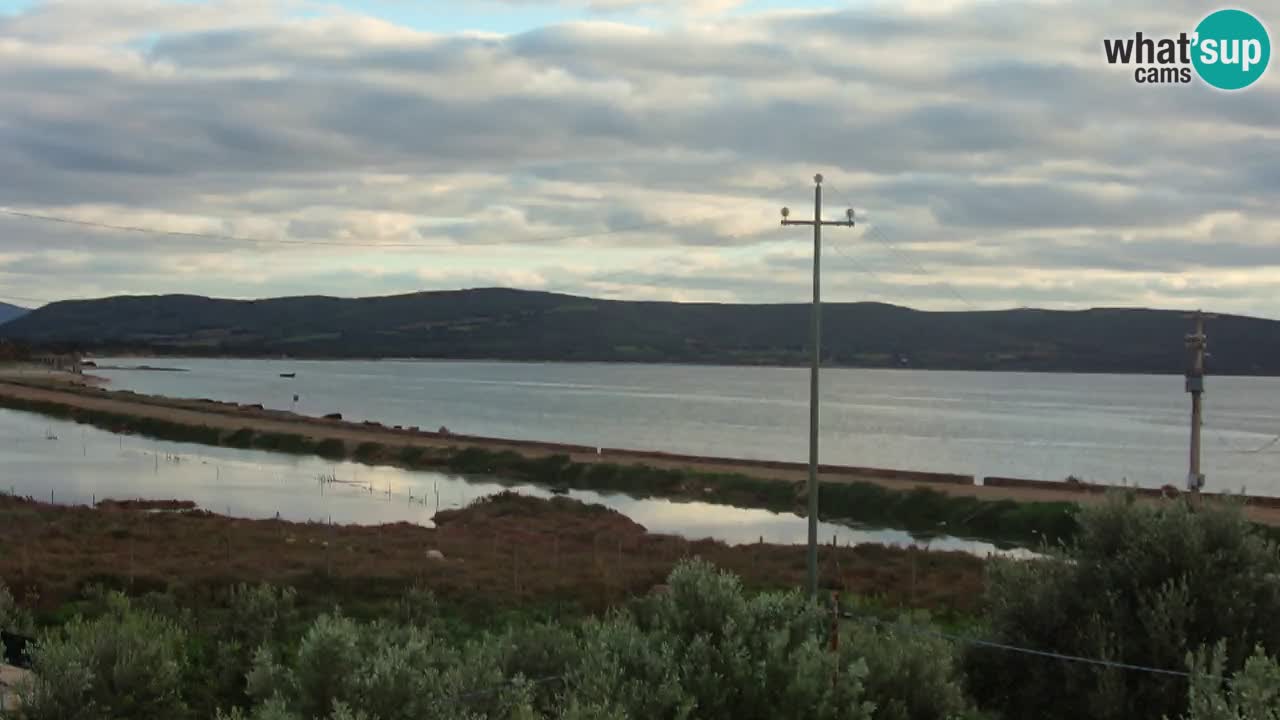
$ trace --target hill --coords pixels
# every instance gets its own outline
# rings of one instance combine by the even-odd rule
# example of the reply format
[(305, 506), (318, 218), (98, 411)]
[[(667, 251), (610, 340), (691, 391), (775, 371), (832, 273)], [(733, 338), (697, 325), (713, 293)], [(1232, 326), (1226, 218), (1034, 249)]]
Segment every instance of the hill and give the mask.
[(0, 303), (0, 324), (4, 324), (25, 314), (29, 311), (25, 308), (1, 302)]
[[(167, 354), (318, 357), (398, 357), (567, 361), (614, 361), (801, 365), (807, 362), (808, 304), (761, 305), (616, 301), (507, 289), (477, 289), (351, 299), (315, 296), (239, 301), (186, 295), (130, 296), (52, 303), (0, 327), (0, 335), (44, 346), (75, 346), (86, 350)], [(824, 363), (846, 366), (1097, 372), (1181, 373), (1184, 365), (1183, 337), (1190, 327), (1180, 311), (1125, 309), (928, 312), (877, 303), (832, 303), (824, 306)], [(1225, 315), (1211, 323), (1212, 373), (1280, 375), (1280, 321)]]

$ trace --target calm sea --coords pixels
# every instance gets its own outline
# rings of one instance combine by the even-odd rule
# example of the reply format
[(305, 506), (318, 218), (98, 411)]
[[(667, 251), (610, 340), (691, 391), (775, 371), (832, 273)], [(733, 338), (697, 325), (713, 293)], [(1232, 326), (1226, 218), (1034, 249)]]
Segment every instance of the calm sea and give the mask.
[[(340, 411), (345, 418), (492, 436), (734, 457), (803, 461), (807, 458), (808, 374), (806, 369), (594, 364), (404, 361), (328, 361), (128, 358), (99, 360), (100, 364), (165, 366), (186, 369), (181, 373), (99, 370), (115, 388), (172, 396), (254, 403), (316, 415)], [(1092, 375), (833, 369), (823, 371), (821, 459), (830, 463), (1058, 480), (1071, 475), (1095, 482), (1182, 486), (1187, 471), (1189, 399), (1180, 376)], [(1210, 377), (1207, 383), (1203, 462), (1210, 489), (1280, 496), (1280, 378)]]

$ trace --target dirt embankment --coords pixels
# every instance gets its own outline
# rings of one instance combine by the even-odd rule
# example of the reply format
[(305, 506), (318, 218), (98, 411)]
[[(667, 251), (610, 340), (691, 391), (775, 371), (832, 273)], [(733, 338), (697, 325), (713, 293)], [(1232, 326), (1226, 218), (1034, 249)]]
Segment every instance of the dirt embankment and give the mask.
[[(390, 427), (374, 422), (355, 423), (337, 418), (318, 418), (249, 405), (203, 400), (186, 400), (109, 390), (92, 385), (66, 384), (55, 378), (12, 377), (0, 374), (0, 404), (29, 402), (49, 404), (73, 410), (93, 411), (224, 433), (242, 431), (283, 436), (304, 436), (311, 446), (331, 442), (342, 448), (357, 449), (362, 445), (375, 445), (398, 452), (382, 452), (377, 461), (402, 465), (397, 459), (405, 449), (445, 452), (476, 448), (492, 452), (510, 452), (534, 459), (562, 455), (579, 464), (609, 463), (715, 474), (731, 474), (798, 485), (807, 480), (806, 464), (712, 457), (469, 436), (410, 428)], [(971, 476), (829, 465), (821, 466), (823, 483), (867, 483), (894, 490), (930, 489), (946, 495), (991, 501), (1096, 503), (1104, 497), (1091, 486), (1044, 482), (999, 480), (993, 485), (977, 485)], [(1280, 526), (1280, 506), (1272, 499), (1262, 498), (1246, 507), (1246, 513), (1253, 521)], [(1143, 495), (1143, 501), (1158, 501), (1158, 494)]]

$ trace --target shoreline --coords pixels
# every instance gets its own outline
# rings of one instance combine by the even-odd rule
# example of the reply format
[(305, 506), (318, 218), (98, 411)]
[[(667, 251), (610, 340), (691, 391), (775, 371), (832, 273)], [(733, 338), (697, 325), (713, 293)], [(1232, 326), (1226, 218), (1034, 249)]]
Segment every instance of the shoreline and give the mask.
[[(801, 482), (807, 479), (807, 464), (798, 462), (729, 458), (616, 448), (601, 448), (565, 443), (476, 436), (383, 425), (372, 421), (359, 422), (304, 415), (288, 411), (206, 399), (189, 400), (101, 388), (101, 378), (66, 385), (57, 377), (34, 383), (0, 374), (0, 398), (49, 402), (73, 409), (99, 410), (232, 431), (248, 428), (256, 432), (297, 431), (322, 439), (337, 439), (353, 443), (380, 442), (435, 449), (454, 447), (516, 452), (535, 459), (565, 453), (574, 461), (589, 464), (603, 462), (644, 463), (653, 467), (739, 473), (782, 481)], [(910, 490), (925, 487), (956, 495), (991, 496), (995, 499), (1030, 495), (1033, 490), (1050, 493), (1038, 499), (1077, 499), (1080, 494), (1067, 489), (1006, 488), (998, 492), (988, 492), (970, 475), (821, 464), (819, 468), (825, 482), (867, 482), (898, 490)]]
[[(361, 356), (325, 356), (227, 355), (115, 352), (95, 352), (85, 358), (176, 360), (235, 360), (293, 362), (389, 362), (412, 363), (475, 363), (547, 365), (585, 365), (693, 368), (768, 369), (809, 370), (807, 361), (793, 364), (672, 361), (544, 359), (529, 358), (519, 359), (495, 357)], [(1020, 375), (1081, 375), (1085, 376), (1184, 377), (1184, 372), (1155, 370), (1141, 371), (1042, 369), (1016, 368), (947, 368), (893, 365), (858, 365), (834, 363), (827, 359), (822, 366), (822, 370), (865, 370), (907, 372), (954, 373), (990, 373)], [(1272, 375), (1220, 372), (1215, 377), (1280, 378), (1280, 372)]]
[[(324, 418), (206, 399), (187, 400), (102, 389), (87, 375), (68, 385), (63, 378), (44, 377), (42, 382), (0, 374), (0, 406), (87, 422), (112, 431), (135, 432), (172, 440), (338, 458), (424, 470), (448, 469), (463, 474), (504, 474), (545, 486), (620, 491), (631, 495), (705, 501), (775, 510), (802, 511), (807, 464), (713, 457), (459, 435)], [(1107, 486), (997, 478), (982, 486), (966, 475), (821, 465), (824, 519), (876, 524), (929, 534), (928, 518), (945, 527), (944, 534), (998, 542), (1028, 542), (1031, 537), (1065, 537), (1073, 531), (1075, 518), (1061, 519), (1066, 509), (1103, 500)], [(1250, 497), (1244, 509), (1250, 520), (1280, 527), (1280, 498)], [(1153, 489), (1117, 488), (1134, 491), (1140, 501), (1158, 502), (1162, 492)]]

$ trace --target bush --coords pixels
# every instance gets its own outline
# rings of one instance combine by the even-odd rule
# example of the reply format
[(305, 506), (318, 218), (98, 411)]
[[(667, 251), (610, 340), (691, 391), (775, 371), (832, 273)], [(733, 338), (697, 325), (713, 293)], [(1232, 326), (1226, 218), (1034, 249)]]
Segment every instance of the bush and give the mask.
[[(1225, 640), (1223, 663), (1228, 671), (1239, 670), (1256, 644), (1273, 653), (1280, 648), (1280, 616), (1273, 611), (1280, 603), (1280, 558), (1274, 545), (1260, 537), (1235, 507), (1206, 507), (1194, 512), (1178, 501), (1157, 506), (1135, 504), (1130, 497), (1114, 495), (1103, 505), (1081, 512), (1078, 538), (1055, 558), (1037, 562), (995, 561), (990, 570), (988, 597), (990, 634), (995, 641), (1018, 646), (1165, 669), (1179, 669), (1190, 651)], [(1176, 715), (1186, 708), (1184, 679), (977, 648), (970, 653), (967, 662), (972, 689), (979, 700), (1014, 717), (1069, 718), (1157, 718)]]
[(423, 628), (411, 626), (361, 625), (337, 614), (320, 617), (305, 635), (290, 665), (271, 653), (260, 650), (249, 678), (250, 691), (277, 717), (324, 718), (353, 717), (343, 708), (359, 708), (362, 715), (376, 720), (426, 720), (467, 716), (459, 708), (468, 709), (480, 717), (521, 717), (520, 713), (532, 713), (528, 685), (518, 678), (506, 681), (500, 670), (502, 650), (498, 641), (492, 638), (457, 648)]
[(368, 463), (377, 460), (385, 453), (386, 449), (382, 443), (369, 441), (360, 443), (356, 448), (354, 452), (354, 456), (357, 460)]
[(1189, 711), (1185, 720), (1280, 720), (1280, 663), (1266, 655), (1261, 647), (1255, 648), (1254, 654), (1246, 660), (1242, 670), (1225, 682), (1223, 678), (1226, 661), (1225, 643), (1220, 643), (1210, 651), (1202, 651), (1192, 656), (1189, 663), (1193, 676), (1189, 693)]
[(255, 435), (252, 439), (252, 447), (259, 449), (296, 454), (309, 454), (315, 452), (315, 443), (305, 436), (300, 434), (292, 433), (262, 432)]
[(329, 438), (318, 443), (315, 448), (315, 452), (320, 456), (333, 459), (340, 459), (346, 457), (346, 450), (345, 445), (342, 440), (335, 438)]
[(424, 448), (416, 446), (403, 446), (400, 450), (398, 456), (400, 463), (409, 467), (414, 467), (423, 463)]
[(94, 718), (181, 718), (187, 711), (180, 694), (184, 659), (182, 653), (183, 635), (176, 625), (150, 612), (134, 608), (121, 594), (111, 594), (108, 599), (110, 607), (106, 615), (91, 621), (77, 618), (62, 629), (40, 640), (32, 651), (33, 681), (20, 690), (24, 719), (29, 720), (74, 720)]
[[(359, 623), (339, 615), (322, 616), (306, 633), (294, 654), (259, 649), (249, 676), (249, 692), (259, 703), (251, 712), (233, 710), (224, 720), (266, 720), (363, 717), (369, 720), (425, 720), (461, 717), (519, 719), (688, 718), (876, 720), (937, 720), (966, 707), (956, 685), (949, 653), (885, 633), (851, 634), (839, 654), (830, 651), (825, 613), (796, 592), (746, 596), (737, 578), (698, 560), (679, 565), (668, 578), (669, 591), (578, 626), (533, 625), (460, 643), (438, 634), (436, 625), (416, 612), (405, 613), (410, 624)], [(869, 664), (900, 677), (882, 679), (875, 691), (887, 710), (878, 714), (865, 686)], [(884, 643), (902, 645), (894, 648), (872, 647)]]
[(34, 621), (29, 611), (18, 606), (16, 601), (4, 583), (0, 580), (0, 630), (26, 635), (31, 634), (34, 630)]
[(580, 660), (566, 678), (568, 689), (565, 716), (574, 718), (689, 718), (697, 701), (687, 695), (680, 680), (681, 666), (673, 645), (656, 641), (623, 616), (604, 621), (591, 621), (585, 628)]
[(254, 445), (255, 433), (251, 428), (245, 427), (232, 432), (224, 439), (223, 444), (230, 447), (245, 449), (251, 448)]
[[(964, 681), (956, 651), (951, 641), (910, 631), (906, 626), (885, 625), (877, 626), (856, 624), (845, 630), (841, 639), (841, 653), (863, 660), (868, 671), (863, 682), (867, 698), (875, 705), (874, 720), (940, 720), (961, 716), (971, 710), (963, 689)], [(922, 616), (904, 618), (905, 622), (918, 626), (929, 624), (928, 617)]]
[(243, 706), (249, 703), (245, 678), (252, 668), (256, 652), (260, 649), (278, 653), (285, 646), (289, 629), (297, 621), (296, 592), (290, 588), (281, 589), (268, 585), (252, 586), (241, 584), (231, 588), (226, 597), (225, 607), (210, 611), (212, 626), (203, 637), (204, 644), (195, 644), (189, 651), (193, 657), (187, 683), (189, 704), (208, 717), (219, 706)]
[[(669, 590), (637, 608), (637, 620), (657, 658), (666, 647), (673, 655), (671, 668), (651, 679), (656, 688), (672, 682), (664, 673), (676, 672), (675, 680), (696, 707), (698, 717), (725, 718), (871, 718), (871, 704), (864, 702), (861, 681), (866, 669), (860, 659), (834, 655), (826, 647), (826, 617), (822, 610), (797, 593), (769, 593), (747, 598), (737, 577), (697, 560), (680, 564), (668, 578)], [(650, 717), (645, 708), (623, 708), (632, 717)]]

